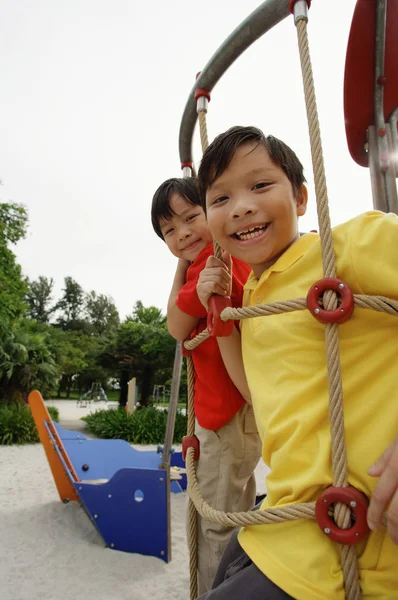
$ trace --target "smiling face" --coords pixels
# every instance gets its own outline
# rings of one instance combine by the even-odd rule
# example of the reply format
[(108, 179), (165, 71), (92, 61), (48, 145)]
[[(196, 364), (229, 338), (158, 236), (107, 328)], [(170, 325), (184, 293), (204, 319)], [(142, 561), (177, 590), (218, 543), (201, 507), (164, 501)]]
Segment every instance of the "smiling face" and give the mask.
[(296, 195), (293, 190), (292, 185), (282, 168), (273, 163), (265, 147), (257, 142), (247, 142), (238, 147), (229, 165), (206, 191), (207, 219), (211, 232), (221, 247), (235, 257), (249, 263), (257, 278), (279, 258), (279, 256), (298, 238), (298, 216), (305, 215), (307, 200), (307, 191), (304, 184)]
[(170, 219), (159, 219), (160, 230), (168, 247), (174, 256), (193, 262), (198, 255), (208, 244), (212, 242), (212, 238), (202, 206), (192, 204), (183, 197), (176, 193), (173, 193), (170, 198), (170, 207), (173, 213)]

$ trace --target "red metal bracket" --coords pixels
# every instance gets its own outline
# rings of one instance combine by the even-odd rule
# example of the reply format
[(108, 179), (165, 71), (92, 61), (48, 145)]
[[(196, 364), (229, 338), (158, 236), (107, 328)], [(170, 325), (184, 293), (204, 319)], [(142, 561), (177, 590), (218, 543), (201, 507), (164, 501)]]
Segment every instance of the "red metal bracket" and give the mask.
[[(307, 307), (316, 320), (322, 323), (336, 323), (341, 324), (348, 320), (352, 314), (354, 306), (354, 299), (353, 294), (349, 286), (341, 280), (336, 278), (324, 278), (313, 285), (310, 289), (307, 295)], [(332, 290), (339, 294), (341, 298), (341, 303), (336, 310), (329, 311), (320, 307), (318, 301), (320, 297), (326, 290)]]
[(195, 101), (196, 101), (201, 97), (205, 96), (210, 103), (211, 98), (210, 93), (209, 91), (203, 88), (196, 88), (195, 95)]
[(229, 320), (224, 322), (221, 318), (221, 312), (226, 308), (232, 306), (231, 299), (230, 297), (225, 297), (214, 295), (209, 298), (208, 309), (207, 327), (211, 336), (216, 337), (227, 337), (231, 335), (234, 327), (234, 320)]
[[(359, 543), (369, 531), (367, 521), (368, 499), (364, 494), (352, 486), (342, 488), (332, 487), (325, 490), (318, 499), (315, 506), (315, 516), (319, 526), (330, 539), (336, 542), (346, 545), (353, 545)], [(353, 512), (355, 519), (355, 523), (348, 529), (342, 529), (338, 527), (333, 519), (328, 513), (330, 506), (336, 503), (342, 503), (348, 506)]]
[(200, 454), (200, 445), (199, 440), (195, 435), (193, 436), (184, 436), (182, 440), (182, 457), (185, 462), (186, 458), (186, 455), (188, 448), (194, 448), (194, 459), (196, 462), (199, 458)]

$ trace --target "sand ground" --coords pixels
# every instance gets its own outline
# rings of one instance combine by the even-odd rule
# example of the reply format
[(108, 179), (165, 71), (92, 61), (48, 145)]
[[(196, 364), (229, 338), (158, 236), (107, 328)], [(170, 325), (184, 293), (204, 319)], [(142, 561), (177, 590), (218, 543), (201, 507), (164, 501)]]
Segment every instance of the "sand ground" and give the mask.
[[(189, 595), (188, 566), (188, 553), (185, 535), (185, 510), (187, 499), (186, 494), (171, 494), (172, 561), (167, 564), (156, 558), (115, 551), (105, 548), (102, 539), (89, 520), (81, 506), (73, 502), (65, 505), (60, 502), (41, 444), (21, 446), (0, 447), (0, 599), (5, 600), (146, 600), (152, 597), (158, 600), (188, 600)], [(89, 407), (78, 409), (74, 401), (49, 401), (48, 404), (59, 407), (61, 425), (67, 428), (84, 430), (84, 422), (79, 419), (92, 410), (104, 408), (104, 403), (96, 403)], [(265, 478), (268, 471), (264, 464), (260, 463), (256, 470), (259, 494), (265, 490)]]

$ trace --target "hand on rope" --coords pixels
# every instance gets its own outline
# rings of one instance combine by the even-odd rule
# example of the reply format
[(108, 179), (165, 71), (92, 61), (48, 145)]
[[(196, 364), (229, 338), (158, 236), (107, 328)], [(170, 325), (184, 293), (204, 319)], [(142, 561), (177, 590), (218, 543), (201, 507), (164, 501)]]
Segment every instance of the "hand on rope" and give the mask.
[(234, 328), (234, 324), (233, 320), (226, 319), (225, 321), (221, 319), (221, 314), (225, 309), (230, 308), (232, 304), (230, 295), (232, 290), (232, 260), (230, 255), (224, 252), (219, 248), (221, 260), (214, 256), (208, 258), (206, 266), (202, 271), (197, 284), (197, 291), (199, 299), (205, 307), (208, 313), (207, 324), (207, 329), (210, 336), (219, 338), (224, 337), (229, 337), (232, 333)]
[(384, 511), (387, 510), (387, 526), (389, 534), (393, 541), (398, 545), (398, 436), (378, 460), (368, 471), (369, 475), (380, 478), (373, 492), (370, 503), (367, 517), (369, 528), (374, 531), (378, 528), (382, 521)]
[(201, 271), (197, 285), (197, 293), (200, 301), (207, 311), (208, 309), (209, 299), (214, 294), (222, 296), (230, 296), (232, 289), (232, 261), (229, 253), (223, 251), (221, 260), (211, 255), (207, 260), (205, 268)]

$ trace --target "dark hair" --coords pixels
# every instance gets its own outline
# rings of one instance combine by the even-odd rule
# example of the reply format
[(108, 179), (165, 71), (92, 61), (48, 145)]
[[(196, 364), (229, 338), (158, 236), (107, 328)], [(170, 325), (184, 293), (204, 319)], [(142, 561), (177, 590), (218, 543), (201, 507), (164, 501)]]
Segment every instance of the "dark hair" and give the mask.
[(244, 143), (255, 142), (265, 147), (273, 163), (282, 169), (291, 183), (295, 195), (299, 193), (301, 187), (305, 181), (302, 164), (292, 149), (282, 141), (272, 135), (266, 136), (260, 129), (253, 127), (234, 126), (216, 137), (208, 147), (203, 156), (198, 173), (198, 185), (202, 206), (206, 209), (206, 193), (208, 189), (228, 167), (237, 149)]
[(151, 215), (152, 225), (155, 232), (161, 239), (164, 239), (159, 223), (160, 219), (170, 220), (174, 214), (170, 204), (171, 197), (174, 192), (181, 196), (194, 206), (198, 205), (202, 206), (196, 179), (190, 177), (185, 178), (171, 178), (162, 183), (156, 191), (153, 197), (151, 211)]

